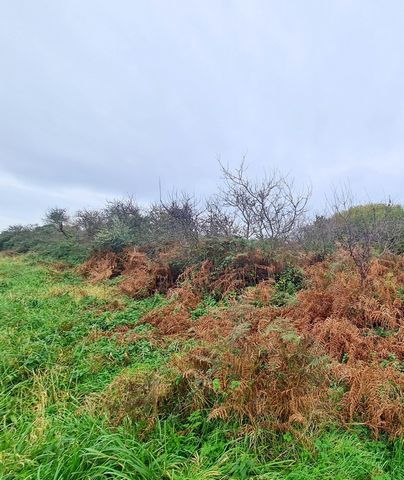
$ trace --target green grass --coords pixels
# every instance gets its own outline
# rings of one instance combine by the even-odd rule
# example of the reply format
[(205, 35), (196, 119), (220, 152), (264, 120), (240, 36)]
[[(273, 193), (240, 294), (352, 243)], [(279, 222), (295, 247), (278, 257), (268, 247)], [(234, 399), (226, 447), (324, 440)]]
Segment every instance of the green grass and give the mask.
[[(162, 369), (173, 352), (186, 346), (172, 344), (163, 349), (156, 347), (145, 338), (127, 345), (101, 334), (122, 325), (133, 324), (147, 311), (165, 301), (158, 295), (143, 301), (134, 301), (120, 295), (113, 284), (90, 285), (71, 270), (61, 271), (31, 258), (0, 256), (0, 480), (151, 479), (200, 480), (204, 479), (369, 480), (396, 480), (402, 478), (404, 463), (402, 443), (372, 439), (365, 429), (345, 431), (335, 428), (317, 433), (306, 445), (297, 441), (289, 434), (280, 437), (264, 431), (259, 442), (240, 436), (235, 425), (206, 420), (205, 412), (196, 412), (186, 419), (171, 417), (159, 420), (152, 430), (145, 432), (141, 423), (126, 423), (114, 427), (101, 409), (88, 408), (92, 399), (105, 389), (117, 375), (129, 369)], [(202, 308), (215, 307), (209, 300)], [(148, 327), (138, 326), (139, 333)]]

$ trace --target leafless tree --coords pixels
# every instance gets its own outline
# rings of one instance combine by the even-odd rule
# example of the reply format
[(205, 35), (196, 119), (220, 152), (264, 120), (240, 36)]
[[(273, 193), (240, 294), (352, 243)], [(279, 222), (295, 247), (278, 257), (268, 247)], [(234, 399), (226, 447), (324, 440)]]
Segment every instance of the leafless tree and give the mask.
[(232, 171), (221, 163), (220, 164), (224, 180), (224, 184), (220, 196), (224, 206), (230, 209), (236, 216), (244, 238), (257, 238), (262, 239), (266, 238), (275, 239), (287, 238), (294, 230), (306, 212), (307, 204), (311, 194), (310, 189), (299, 193), (295, 191), (293, 181), (274, 170), (270, 175), (266, 175), (260, 180), (250, 180), (246, 175), (244, 158), (239, 167)]
[(98, 210), (82, 209), (76, 213), (75, 218), (76, 216), (75, 223), (80, 229), (84, 231), (88, 238), (93, 239), (98, 232), (105, 226), (106, 222), (106, 216), (104, 210)]
[(200, 220), (200, 227), (202, 234), (208, 237), (233, 237), (239, 235), (239, 230), (236, 223), (236, 217), (234, 213), (230, 211), (226, 211), (221, 204), (219, 197), (212, 197), (206, 201), (205, 208)]
[(45, 215), (45, 222), (56, 227), (58, 231), (62, 233), (66, 238), (68, 235), (65, 229), (66, 225), (70, 219), (66, 209), (62, 208), (55, 207), (48, 210)]
[(331, 207), (333, 213), (332, 220), (336, 239), (348, 252), (358, 269), (362, 282), (365, 282), (370, 269), (371, 260), (374, 253), (382, 254), (387, 251), (394, 249), (395, 244), (401, 240), (404, 233), (404, 215), (400, 206), (394, 205), (390, 202), (386, 203), (355, 205), (354, 198), (350, 188), (346, 186), (334, 191)]
[(174, 240), (197, 241), (199, 234), (199, 220), (202, 213), (199, 207), (197, 200), (190, 194), (174, 192), (169, 195), (168, 200), (160, 199), (159, 203), (153, 205), (149, 213), (150, 224), (150, 228), (154, 235), (158, 236), (159, 239)]

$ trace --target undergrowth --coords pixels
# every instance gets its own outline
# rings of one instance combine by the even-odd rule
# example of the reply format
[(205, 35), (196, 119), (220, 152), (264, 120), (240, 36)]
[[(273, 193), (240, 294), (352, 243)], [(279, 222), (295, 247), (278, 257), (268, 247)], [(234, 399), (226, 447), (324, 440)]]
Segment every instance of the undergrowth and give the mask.
[[(353, 423), (367, 423), (348, 416), (333, 415), (332, 402), (357, 402), (363, 409), (372, 399), (363, 388), (352, 399), (348, 396), (350, 381), (355, 386), (355, 359), (360, 353), (360, 343), (349, 349), (340, 331), (326, 355), (303, 336), (306, 329), (321, 341), (338, 332), (318, 327), (338, 308), (359, 329), (366, 329), (365, 342), (382, 341), (388, 350), (393, 348), (397, 327), (395, 291), (399, 292), (394, 275), (389, 281), (391, 312), (383, 302), (376, 317), (366, 317), (366, 299), (361, 298), (360, 313), (348, 309), (330, 283), (321, 286), (319, 271), (302, 276), (300, 271), (289, 271), (260, 287), (250, 286), (251, 272), (244, 259), (238, 259), (240, 271), (247, 275), (233, 280), (246, 279), (246, 289), (239, 294), (218, 299), (207, 291), (202, 296), (190, 290), (187, 281), (166, 296), (155, 293), (140, 301), (123, 295), (115, 280), (93, 283), (85, 281), (72, 269), (51, 265), (20, 256), (0, 256), (0, 479), (5, 480), (154, 479), (162, 480), (242, 479), (396, 480), (402, 478), (403, 448), (401, 439), (388, 439), (381, 424), (376, 432)], [(315, 309), (306, 292), (316, 284), (322, 294), (322, 310)], [(294, 301), (273, 302), (274, 294), (285, 291)], [(333, 377), (334, 361), (340, 360), (345, 371)], [(336, 268), (340, 289), (345, 287), (343, 274)], [(381, 265), (377, 274), (381, 277), (386, 274)], [(380, 352), (379, 363), (389, 358)], [(151, 273), (144, 265), (145, 278)], [(285, 392), (283, 398), (277, 397), (279, 391)], [(381, 295), (381, 283), (375, 293)], [(369, 416), (369, 425), (376, 420)], [(342, 326), (344, 335), (350, 331)]]

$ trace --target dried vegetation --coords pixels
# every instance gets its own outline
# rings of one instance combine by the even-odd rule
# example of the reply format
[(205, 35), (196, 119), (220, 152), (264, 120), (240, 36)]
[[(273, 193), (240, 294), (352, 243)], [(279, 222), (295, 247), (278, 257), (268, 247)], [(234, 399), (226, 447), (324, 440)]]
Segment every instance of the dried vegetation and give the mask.
[[(278, 431), (293, 430), (300, 434), (324, 422), (339, 421), (345, 425), (360, 424), (368, 426), (376, 436), (383, 432), (396, 437), (404, 434), (403, 388), (404, 330), (404, 261), (402, 256), (387, 255), (373, 259), (365, 283), (347, 254), (340, 252), (321, 262), (302, 257), (299, 261), (304, 273), (305, 280), (294, 301), (279, 305), (274, 300), (279, 289), (281, 274), (287, 267), (286, 259), (270, 259), (258, 250), (250, 254), (236, 254), (220, 270), (210, 259), (186, 268), (176, 279), (170, 270), (170, 263), (162, 260), (161, 254), (153, 261), (143, 253), (127, 250), (118, 258), (107, 253), (102, 263), (100, 258), (89, 261), (82, 269), (93, 279), (100, 279), (102, 264), (108, 279), (119, 271), (123, 279), (120, 286), (125, 292), (137, 298), (159, 291), (167, 293), (167, 304), (154, 309), (142, 318), (140, 323), (152, 325), (151, 337), (161, 345), (175, 339), (189, 346), (173, 356), (167, 367), (167, 373), (140, 373), (118, 377), (110, 388), (120, 394), (107, 393), (107, 405), (114, 418), (147, 416), (153, 419), (168, 412), (183, 415), (196, 410), (207, 410), (211, 419), (236, 419), (244, 429), (265, 428)], [(208, 294), (214, 294), (220, 304), (195, 317), (192, 313)], [(127, 338), (132, 326), (121, 333)]]

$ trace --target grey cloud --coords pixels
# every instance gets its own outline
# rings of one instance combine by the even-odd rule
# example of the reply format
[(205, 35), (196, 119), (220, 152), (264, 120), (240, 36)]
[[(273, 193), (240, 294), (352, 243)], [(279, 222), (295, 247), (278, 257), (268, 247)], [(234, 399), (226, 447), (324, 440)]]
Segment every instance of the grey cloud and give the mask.
[(0, 5), (0, 176), (16, 178), (22, 187), (0, 187), (2, 226), (12, 218), (37, 220), (41, 206), (53, 203), (59, 190), (69, 192), (62, 198), (71, 209), (81, 202), (97, 204), (99, 198), (132, 192), (145, 202), (155, 198), (159, 177), (167, 189), (174, 187), (209, 194), (218, 182), (217, 156), (234, 165), (246, 151), (251, 172), (258, 174), (265, 168), (277, 167), (290, 172), (302, 183), (312, 181), (314, 193), (313, 206), (319, 208), (330, 185), (348, 179), (357, 191), (376, 199), (387, 194), (403, 202), (404, 108), (403, 82), (404, 72), (404, 5), (400, 0), (385, 2), (336, 0), (328, 2), (314, 1), (190, 1), (72, 0), (68, 2), (14, 0)]

